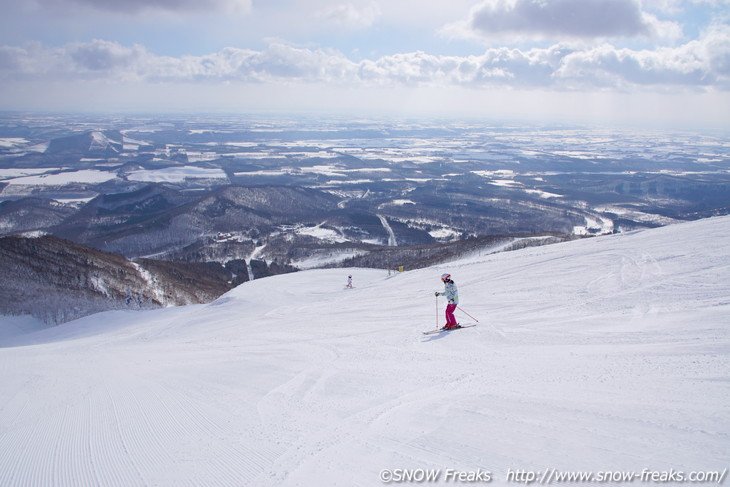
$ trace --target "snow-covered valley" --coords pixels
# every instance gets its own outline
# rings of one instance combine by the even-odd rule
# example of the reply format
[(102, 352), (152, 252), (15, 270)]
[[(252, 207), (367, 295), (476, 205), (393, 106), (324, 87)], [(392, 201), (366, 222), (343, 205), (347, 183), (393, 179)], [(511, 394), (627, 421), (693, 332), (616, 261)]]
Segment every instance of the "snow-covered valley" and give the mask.
[[(51, 328), (14, 316), (0, 319), (0, 486), (377, 486), (405, 469), (440, 470), (437, 485), (460, 484), (445, 478), (444, 471), (489, 472), (493, 485), (520, 482), (513, 472), (562, 472), (723, 471), (730, 463), (730, 217), (720, 217), (627, 234), (588, 239), (473, 258), (389, 276), (385, 271), (368, 269), (311, 270), (247, 282), (212, 303), (151, 311), (104, 312)], [(443, 323), (443, 303), (434, 296), (442, 272), (450, 272), (457, 283), (463, 309), (479, 320), (477, 327), (434, 336), (420, 333)], [(353, 275), (355, 289), (344, 289), (348, 273)], [(462, 312), (456, 315), (463, 322), (473, 321)]]

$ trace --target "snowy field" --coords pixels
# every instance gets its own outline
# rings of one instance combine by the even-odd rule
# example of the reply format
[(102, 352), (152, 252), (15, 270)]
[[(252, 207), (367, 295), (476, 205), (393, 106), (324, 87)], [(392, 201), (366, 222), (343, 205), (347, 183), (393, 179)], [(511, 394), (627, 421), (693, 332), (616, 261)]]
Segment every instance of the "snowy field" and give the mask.
[(216, 179), (225, 179), (227, 177), (224, 171), (218, 168), (200, 168), (192, 166), (183, 166), (179, 167), (170, 167), (154, 170), (141, 170), (131, 171), (126, 178), (132, 181), (153, 182), (163, 182), (176, 183), (183, 182), (187, 179), (201, 178)]
[[(107, 182), (117, 177), (115, 173), (90, 169), (88, 170), (70, 171), (53, 174), (42, 174), (19, 177), (7, 181), (9, 184), (16, 185), (44, 186), (49, 185), (61, 186), (74, 183), (80, 183), (93, 184)], [(29, 169), (28, 172), (36, 171), (40, 172), (40, 169)]]
[[(0, 320), (0, 486), (377, 486), (400, 475), (438, 475), (429, 485), (518, 484), (571, 472), (652, 475), (721, 472), (730, 466), (730, 217), (723, 217), (624, 235), (602, 237), (470, 259), (389, 277), (385, 271), (360, 269), (314, 270), (247, 282), (210, 304), (143, 312), (107, 312), (49, 329), (17, 317)], [(434, 295), (441, 272), (450, 272), (458, 284), (463, 308), (480, 321), (477, 327), (426, 337), (421, 332), (443, 322), (443, 305)], [(355, 289), (343, 289), (348, 273), (353, 273)], [(634, 485), (652, 484), (636, 476)], [(464, 472), (461, 481), (448, 471)], [(463, 324), (472, 319), (457, 312)]]

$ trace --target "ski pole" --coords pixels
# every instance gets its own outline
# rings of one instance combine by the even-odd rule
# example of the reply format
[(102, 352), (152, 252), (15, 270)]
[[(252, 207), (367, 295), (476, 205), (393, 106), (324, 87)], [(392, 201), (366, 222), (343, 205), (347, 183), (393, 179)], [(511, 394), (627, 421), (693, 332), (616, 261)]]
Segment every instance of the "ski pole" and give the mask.
[(457, 306), (457, 310), (458, 309), (477, 322), (479, 322), (479, 320), (472, 316), (461, 308)]
[(438, 294), (435, 295), (436, 299), (436, 326), (438, 329), (439, 325), (439, 309)]

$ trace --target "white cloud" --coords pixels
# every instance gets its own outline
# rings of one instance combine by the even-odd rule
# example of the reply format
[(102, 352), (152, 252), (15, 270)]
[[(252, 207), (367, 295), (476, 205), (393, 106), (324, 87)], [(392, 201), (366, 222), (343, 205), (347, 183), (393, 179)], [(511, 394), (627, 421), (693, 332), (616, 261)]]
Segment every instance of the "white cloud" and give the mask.
[(730, 75), (730, 26), (713, 26), (704, 37), (699, 44), (700, 56), (707, 59), (708, 65), (708, 69), (720, 77), (724, 77), (726, 84)]
[(22, 67), (23, 60), (27, 57), (27, 51), (23, 48), (11, 46), (0, 46), (0, 72), (11, 72), (16, 71), (20, 72), (27, 70)]
[(715, 26), (701, 38), (679, 46), (645, 50), (619, 49), (609, 44), (585, 48), (562, 44), (526, 50), (514, 48), (490, 48), (480, 55), (464, 56), (448, 56), (417, 52), (400, 53), (357, 62), (349, 59), (339, 51), (298, 47), (279, 42), (273, 43), (263, 50), (242, 49), (230, 47), (208, 55), (175, 57), (154, 55), (140, 45), (124, 46), (114, 42), (99, 40), (86, 43), (72, 43), (60, 48), (45, 48), (39, 44), (0, 47), (0, 79), (94, 79), (111, 81), (174, 82), (235, 82), (283, 85), (299, 83), (346, 86), (421, 86), (504, 87), (526, 89), (586, 90), (595, 88), (625, 90), (648, 86), (678, 89), (730, 89), (730, 26)]
[(681, 32), (680, 26), (672, 22), (660, 21), (654, 16), (643, 11), (638, 0), (486, 0), (472, 10), (467, 20), (449, 25), (443, 31), (453, 36), (489, 39), (533, 40), (630, 38), (637, 37), (667, 37), (676, 38)]
[(328, 23), (347, 28), (367, 28), (374, 24), (381, 14), (381, 10), (379, 4), (374, 1), (362, 3), (347, 2), (330, 5), (317, 12), (316, 17)]
[(537, 86), (548, 86), (552, 84), (551, 75), (559, 65), (561, 56), (565, 56), (565, 50), (561, 45), (546, 49), (533, 49), (528, 51), (506, 48), (489, 49), (484, 54), (477, 56), (436, 56), (421, 52), (400, 54), (385, 56), (374, 61), (364, 61), (360, 63), (358, 72), (361, 81), (381, 84), (420, 85), (455, 85), (477, 87), (505, 85), (514, 87)]
[(137, 76), (156, 82), (197, 81), (231, 81), (284, 84), (298, 82), (335, 83), (351, 80), (357, 65), (338, 52), (329, 50), (300, 48), (282, 43), (274, 43), (265, 49), (260, 51), (228, 47), (215, 53), (202, 56), (158, 57), (146, 53), (135, 66)]
[(58, 11), (77, 8), (90, 8), (95, 10), (117, 12), (132, 14), (153, 10), (177, 12), (184, 11), (203, 11), (248, 12), (251, 8), (251, 0), (34, 0), (40, 7)]
[(71, 43), (59, 48), (46, 48), (38, 43), (29, 43), (22, 47), (12, 46), (0, 46), (0, 78), (24, 78), (53, 80), (57, 78), (76, 78), (80, 79), (101, 78), (123, 80), (144, 77), (143, 65), (146, 59), (150, 59), (150, 55), (142, 46), (136, 45), (129, 47), (113, 42), (101, 40), (95, 40), (87, 43)]
[(609, 45), (604, 45), (589, 50), (573, 53), (564, 59), (559, 70), (555, 71), (555, 78), (561, 80), (567, 87), (582, 88), (604, 88), (625, 89), (632, 86), (641, 85), (664, 86), (684, 85), (693, 87), (711, 85), (718, 80), (708, 70), (706, 60), (697, 57), (692, 46), (685, 46), (681, 49), (664, 48), (654, 51), (635, 51), (627, 49), (616, 49)]
[(671, 14), (675, 14), (681, 11), (682, 5), (686, 0), (643, 0), (642, 3), (643, 7), (649, 9), (663, 12)]
[(88, 43), (77, 43), (71, 44), (67, 50), (67, 54), (73, 61), (75, 65), (79, 70), (108, 72), (108, 71), (125, 70), (132, 67), (141, 59), (148, 55), (143, 47), (137, 45), (130, 47), (126, 47), (114, 42), (99, 40), (95, 40)]
[(730, 27), (717, 27), (710, 30), (702, 39), (690, 42), (679, 47), (637, 51), (626, 49), (616, 49), (608, 44), (588, 50), (572, 53), (563, 60), (559, 69), (555, 73), (555, 77), (570, 87), (607, 87), (625, 89), (637, 86), (656, 86), (671, 87), (675, 86), (694, 87), (712, 86), (722, 90), (730, 89)]

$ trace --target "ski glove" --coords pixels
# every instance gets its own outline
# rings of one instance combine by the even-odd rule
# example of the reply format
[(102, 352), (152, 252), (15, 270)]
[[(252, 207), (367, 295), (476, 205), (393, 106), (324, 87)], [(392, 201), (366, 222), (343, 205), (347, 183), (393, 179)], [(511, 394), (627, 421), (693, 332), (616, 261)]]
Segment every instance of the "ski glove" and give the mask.
[(441, 294), (439, 292), (435, 292), (435, 296), (439, 296)]

